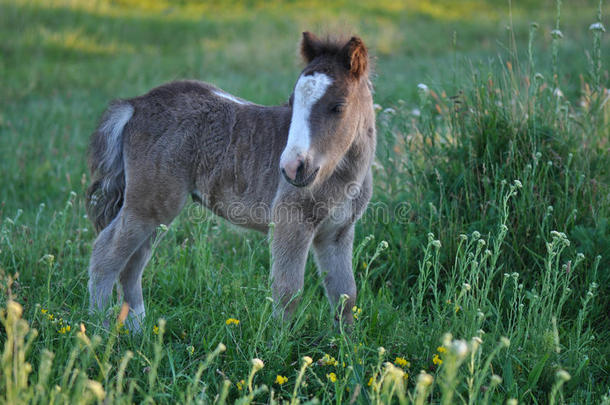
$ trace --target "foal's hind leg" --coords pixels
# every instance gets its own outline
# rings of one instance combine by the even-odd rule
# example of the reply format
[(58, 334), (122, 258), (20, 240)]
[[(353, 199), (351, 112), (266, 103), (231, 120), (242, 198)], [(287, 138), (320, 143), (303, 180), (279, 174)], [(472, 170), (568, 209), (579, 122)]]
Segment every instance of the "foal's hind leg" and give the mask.
[(100, 233), (94, 243), (89, 269), (89, 276), (90, 306), (91, 310), (103, 311), (108, 307), (114, 284), (119, 274), (125, 267), (132, 256), (152, 234), (155, 228), (155, 223), (138, 217), (124, 207), (116, 218)]
[(130, 330), (137, 331), (141, 330), (141, 324), (145, 316), (145, 311), (142, 290), (142, 273), (151, 256), (152, 250), (151, 246), (153, 237), (149, 237), (132, 255), (124, 269), (120, 274), (119, 278), (123, 295), (123, 300), (128, 304), (130, 311), (126, 323)]
[[(353, 323), (352, 309), (355, 304), (357, 291), (352, 268), (352, 256), (354, 233), (354, 224), (349, 224), (338, 226), (331, 224), (322, 224), (316, 235), (313, 242), (315, 257), (319, 273), (325, 277), (324, 282), (326, 293), (336, 320), (342, 319), (347, 324)], [(339, 318), (340, 313), (341, 297), (344, 293), (348, 297), (342, 308), (341, 318)]]

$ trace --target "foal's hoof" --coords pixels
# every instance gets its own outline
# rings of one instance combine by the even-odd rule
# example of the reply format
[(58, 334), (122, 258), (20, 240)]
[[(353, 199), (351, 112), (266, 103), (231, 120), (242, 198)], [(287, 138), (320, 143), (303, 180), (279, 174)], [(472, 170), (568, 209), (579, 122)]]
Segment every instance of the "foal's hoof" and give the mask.
[(141, 333), (143, 321), (145, 314), (142, 308), (139, 312), (134, 311), (125, 301), (122, 306), (119, 314), (117, 318), (117, 321), (121, 328), (126, 328), (129, 332), (133, 334), (137, 334)]
[(130, 315), (126, 320), (124, 325), (131, 334), (137, 335), (141, 334), (142, 330), (142, 321), (144, 320), (139, 319), (139, 317), (130, 314)]

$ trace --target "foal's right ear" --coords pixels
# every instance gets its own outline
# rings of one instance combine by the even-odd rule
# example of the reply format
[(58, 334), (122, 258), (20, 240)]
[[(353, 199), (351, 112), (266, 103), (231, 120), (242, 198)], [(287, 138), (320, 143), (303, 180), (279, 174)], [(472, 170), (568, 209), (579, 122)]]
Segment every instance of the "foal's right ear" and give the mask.
[(301, 50), (301, 54), (306, 63), (310, 63), (319, 53), (321, 47), (321, 43), (319, 39), (313, 34), (307, 31), (302, 33)]

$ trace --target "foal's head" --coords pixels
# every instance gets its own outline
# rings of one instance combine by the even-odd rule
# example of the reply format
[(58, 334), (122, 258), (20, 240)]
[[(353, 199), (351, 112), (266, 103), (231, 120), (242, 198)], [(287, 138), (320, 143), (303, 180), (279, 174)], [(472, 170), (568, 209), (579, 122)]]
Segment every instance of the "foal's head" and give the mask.
[(322, 41), (309, 32), (304, 32), (301, 46), (301, 53), (307, 65), (300, 75), (291, 98), (292, 116), (287, 143), (280, 160), (280, 168), (285, 179), (294, 186), (303, 187), (312, 184), (317, 178), (322, 179), (327, 178), (334, 170), (348, 150), (365, 121), (364, 117), (372, 112), (372, 99), (368, 76), (368, 59), (366, 47), (360, 38), (354, 36), (344, 44), (333, 41)]

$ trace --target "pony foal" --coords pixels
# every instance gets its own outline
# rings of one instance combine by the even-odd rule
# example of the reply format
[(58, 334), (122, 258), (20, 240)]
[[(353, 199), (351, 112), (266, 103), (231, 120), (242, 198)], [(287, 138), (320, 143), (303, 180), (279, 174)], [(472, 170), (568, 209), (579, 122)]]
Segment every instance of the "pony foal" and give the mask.
[[(376, 132), (367, 51), (361, 39), (353, 36), (349, 41), (321, 40), (306, 31), (301, 40), (301, 53), (306, 64), (286, 105), (269, 107), (257, 105), (232, 96), (209, 84), (195, 81), (177, 81), (157, 87), (143, 96), (111, 102), (91, 140), (88, 163), (93, 178), (87, 194), (89, 216), (99, 233), (93, 245), (89, 268), (90, 307), (92, 311), (104, 311), (109, 304), (115, 282), (119, 280), (124, 301), (129, 305), (127, 327), (139, 331), (145, 313), (141, 283), (142, 273), (151, 255), (151, 241), (159, 224), (170, 224), (184, 206), (189, 195), (218, 215), (238, 225), (265, 232), (274, 224), (272, 251), (272, 290), (277, 312), (288, 319), (297, 304), (295, 296), (303, 286), (305, 265), (311, 245), (335, 317), (349, 323), (353, 321), (351, 311), (356, 299), (356, 288), (352, 268), (354, 225), (365, 209), (372, 192), (371, 164), (375, 154)], [(338, 308), (343, 293), (348, 296), (341, 315)]]

